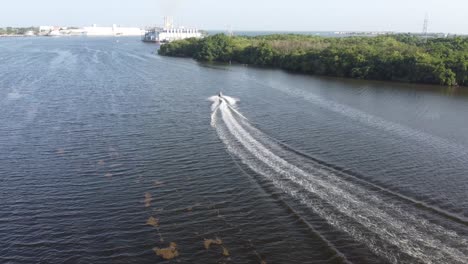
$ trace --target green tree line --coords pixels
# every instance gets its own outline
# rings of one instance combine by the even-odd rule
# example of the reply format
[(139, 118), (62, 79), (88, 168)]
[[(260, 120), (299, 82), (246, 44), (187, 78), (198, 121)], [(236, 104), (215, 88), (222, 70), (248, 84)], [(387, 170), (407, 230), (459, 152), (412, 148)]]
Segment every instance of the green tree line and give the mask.
[(35, 27), (19, 27), (21, 28), (15, 27), (7, 27), (5, 28), (0, 28), (0, 35), (24, 35), (26, 32), (31, 31), (35, 33), (39, 32), (39, 28)]
[(288, 34), (249, 37), (245, 36), (230, 37), (223, 34), (217, 34), (201, 39), (188, 39), (176, 41), (161, 46), (158, 54), (167, 56), (190, 57), (200, 61), (233, 62), (258, 66), (279, 68), (290, 71), (310, 74), (365, 79), (437, 84), (453, 86), (457, 85), (468, 86), (468, 38), (461, 37), (428, 39), (427, 41), (419, 37), (408, 35), (393, 35), (373, 37), (356, 37), (338, 38)]

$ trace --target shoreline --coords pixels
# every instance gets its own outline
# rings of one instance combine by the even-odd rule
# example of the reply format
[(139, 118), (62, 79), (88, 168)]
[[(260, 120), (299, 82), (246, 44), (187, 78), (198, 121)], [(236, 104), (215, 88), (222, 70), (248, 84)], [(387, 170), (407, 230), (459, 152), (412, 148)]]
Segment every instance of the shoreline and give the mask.
[(31, 35), (33, 36), (27, 35), (0, 35), (0, 38), (16, 37), (36, 37), (36, 35)]
[(372, 83), (393, 84), (397, 84), (400, 86), (414, 86), (423, 87), (427, 90), (438, 91), (445, 91), (450, 90), (452, 94), (452, 92), (462, 92), (463, 95), (468, 96), (468, 86), (455, 85), (451, 86), (431, 83), (425, 83), (391, 80), (365, 79), (328, 75), (318, 75), (310, 74), (299, 72), (291, 71), (280, 68), (269, 66), (261, 66), (248, 64), (244, 64), (236, 62), (232, 62), (204, 61), (199, 61), (195, 59), (190, 57), (174, 56), (170, 56), (157, 54), (161, 56), (183, 59), (190, 59), (206, 67), (213, 66), (230, 66), (250, 68), (260, 70), (275, 70), (282, 71), (289, 74), (293, 75), (313, 77), (321, 79), (326, 80), (341, 82), (365, 82)]
[(410, 83), (440, 85), (452, 87), (468, 87), (468, 38), (457, 37), (453, 38), (435, 38), (426, 40), (419, 37), (408, 35), (400, 35), (369, 37), (356, 37), (340, 38), (309, 36), (289, 34), (280, 34), (250, 37), (246, 36), (240, 36), (230, 37), (223, 34), (217, 34), (201, 39), (188, 39), (176, 41), (162, 46), (158, 51), (158, 55), (177, 57), (188, 57), (203, 62), (237, 63), (245, 65), (275, 69), (282, 69), (292, 73), (300, 73), (310, 75), (336, 77), (352, 79), (386, 81), (405, 83)]

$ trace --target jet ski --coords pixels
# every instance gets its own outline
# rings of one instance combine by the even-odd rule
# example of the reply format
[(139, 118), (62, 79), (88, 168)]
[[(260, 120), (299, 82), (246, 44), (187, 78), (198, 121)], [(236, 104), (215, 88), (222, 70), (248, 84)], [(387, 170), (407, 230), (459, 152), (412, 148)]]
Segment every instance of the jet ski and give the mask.
[(218, 97), (222, 98), (223, 95), (222, 92), (219, 92)]

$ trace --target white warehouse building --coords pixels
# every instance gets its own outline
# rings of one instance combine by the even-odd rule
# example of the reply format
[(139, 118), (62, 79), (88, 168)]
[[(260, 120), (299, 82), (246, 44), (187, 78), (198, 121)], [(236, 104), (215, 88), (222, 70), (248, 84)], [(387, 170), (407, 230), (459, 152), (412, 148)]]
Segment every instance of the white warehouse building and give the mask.
[(95, 25), (91, 27), (84, 27), (83, 30), (84, 34), (88, 36), (140, 36), (145, 32), (140, 29), (141, 28), (125, 27), (120, 27), (114, 24), (112, 27), (99, 27)]

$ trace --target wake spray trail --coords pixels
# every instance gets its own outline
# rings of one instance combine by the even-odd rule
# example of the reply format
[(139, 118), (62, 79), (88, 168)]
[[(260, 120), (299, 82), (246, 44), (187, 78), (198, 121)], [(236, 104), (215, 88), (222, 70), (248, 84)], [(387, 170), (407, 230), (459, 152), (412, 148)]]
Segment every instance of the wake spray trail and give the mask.
[(372, 190), (363, 185), (350, 181), (348, 177), (301, 155), (283, 146), (253, 126), (249, 122), (235, 107), (235, 100), (226, 96), (209, 98), (213, 101), (212, 112), (212, 126), (216, 128), (218, 134), (230, 153), (255, 172), (270, 180), (276, 187), (306, 206), (312, 210), (334, 227), (349, 234), (352, 238), (364, 244), (375, 253), (393, 263), (468, 263), (468, 243), (466, 238), (455, 231), (433, 223), (422, 217), (423, 213), (412, 204), (406, 204), (380, 192)]

